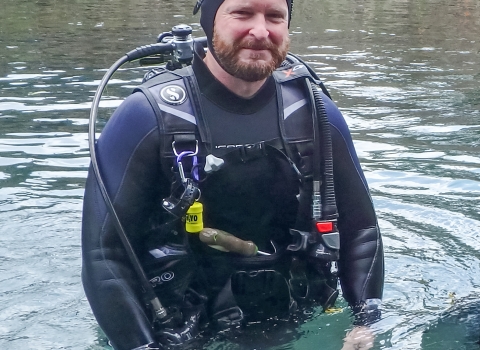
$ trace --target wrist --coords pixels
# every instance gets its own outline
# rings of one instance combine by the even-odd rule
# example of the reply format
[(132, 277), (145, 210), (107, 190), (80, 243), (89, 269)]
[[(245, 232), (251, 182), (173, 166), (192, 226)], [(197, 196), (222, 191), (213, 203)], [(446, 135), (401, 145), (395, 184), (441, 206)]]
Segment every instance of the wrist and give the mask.
[(381, 299), (374, 298), (368, 299), (359, 302), (352, 307), (354, 314), (355, 318), (354, 325), (369, 325), (374, 323), (381, 318), (381, 303), (382, 303)]

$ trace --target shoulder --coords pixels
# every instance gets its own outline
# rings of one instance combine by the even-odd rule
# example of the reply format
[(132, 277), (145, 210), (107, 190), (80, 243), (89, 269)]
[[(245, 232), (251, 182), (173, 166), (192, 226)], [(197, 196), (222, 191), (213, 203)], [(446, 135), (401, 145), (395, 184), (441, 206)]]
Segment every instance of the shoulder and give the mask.
[[(333, 145), (334, 153), (337, 159), (340, 157), (342, 160), (351, 159), (355, 165), (360, 174), (362, 174), (360, 165), (350, 131), (344, 117), (337, 106), (332, 100), (322, 93), (322, 99), (324, 103), (326, 114), (331, 127), (331, 134)], [(362, 179), (363, 175), (361, 175)]]
[(327, 96), (322, 92), (320, 92), (327, 116), (330, 123), (334, 128), (338, 130), (341, 134), (345, 136), (350, 134), (348, 127), (343, 115), (335, 103)]
[(151, 105), (149, 101), (144, 94), (138, 92), (134, 92), (125, 99), (116, 110), (109, 121), (109, 123), (120, 122), (127, 122), (146, 123), (147, 125), (151, 122), (155, 120), (155, 114)]
[(125, 139), (136, 139), (141, 138), (146, 134), (158, 127), (154, 110), (146, 97), (141, 93), (136, 92), (130, 95), (125, 99), (115, 111), (103, 130), (100, 139), (108, 138), (111, 135), (116, 138)]

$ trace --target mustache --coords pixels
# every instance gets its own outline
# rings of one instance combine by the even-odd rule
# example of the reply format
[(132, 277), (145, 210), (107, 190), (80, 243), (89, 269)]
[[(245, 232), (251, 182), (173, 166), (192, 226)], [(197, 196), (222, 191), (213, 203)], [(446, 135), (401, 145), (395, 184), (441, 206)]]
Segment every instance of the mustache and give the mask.
[(276, 47), (272, 42), (267, 40), (263, 40), (259, 41), (259, 40), (248, 39), (244, 39), (240, 41), (236, 45), (238, 49), (243, 48), (257, 50), (268, 50), (273, 51)]

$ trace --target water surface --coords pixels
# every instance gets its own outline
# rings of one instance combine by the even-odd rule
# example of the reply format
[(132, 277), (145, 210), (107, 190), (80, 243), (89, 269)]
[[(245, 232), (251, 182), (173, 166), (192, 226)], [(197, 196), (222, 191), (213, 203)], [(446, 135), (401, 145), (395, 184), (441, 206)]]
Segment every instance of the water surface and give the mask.
[[(321, 77), (347, 120), (375, 202), (385, 245), (386, 273), (383, 320), (375, 325), (376, 338), (375, 349), (479, 349), (480, 324), (480, 204), (480, 85), (480, 2), (473, 0), (331, 0), (313, 1), (297, 0), (291, 29), (292, 50), (310, 63)], [(4, 0), (0, 14), (0, 219), (2, 230), (0, 238), (0, 349), (108, 349), (83, 293), (80, 278), (80, 228), (83, 188), (89, 161), (87, 138), (89, 107), (97, 85), (108, 67), (122, 55), (134, 47), (155, 42), (157, 35), (180, 23), (192, 25), (195, 36), (202, 36), (198, 18), (191, 15), (193, 2), (162, 0), (48, 1)], [(343, 335), (352, 325), (344, 301), (339, 300), (340, 312), (326, 315), (314, 309), (307, 321), (293, 328), (272, 327), (267, 331), (259, 327), (249, 330), (251, 336), (232, 343), (219, 337), (208, 345), (208, 349), (317, 349), (340, 349)], [(132, 63), (116, 74), (103, 98), (99, 123), (101, 127), (112, 111), (141, 80), (145, 69)]]

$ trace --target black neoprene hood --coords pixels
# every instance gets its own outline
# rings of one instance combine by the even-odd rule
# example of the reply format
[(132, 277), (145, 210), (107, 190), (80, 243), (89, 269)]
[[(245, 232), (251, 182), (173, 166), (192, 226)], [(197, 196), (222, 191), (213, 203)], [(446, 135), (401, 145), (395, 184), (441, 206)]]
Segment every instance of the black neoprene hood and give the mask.
[[(213, 32), (215, 17), (218, 9), (225, 0), (198, 0), (193, 12), (195, 15), (201, 7), (201, 14), (200, 23), (206, 35), (209, 48), (211, 51), (213, 48), (212, 42), (213, 36)], [(288, 8), (288, 25), (290, 25), (293, 4), (293, 0), (286, 0)]]

